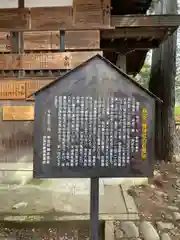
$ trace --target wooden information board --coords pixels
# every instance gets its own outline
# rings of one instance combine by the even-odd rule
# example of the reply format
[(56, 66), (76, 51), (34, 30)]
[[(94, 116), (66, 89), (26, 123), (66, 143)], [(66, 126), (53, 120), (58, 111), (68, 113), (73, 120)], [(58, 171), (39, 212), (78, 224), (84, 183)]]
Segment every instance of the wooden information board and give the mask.
[(38, 90), (51, 82), (55, 80), (53, 79), (49, 79), (45, 80), (27, 80), (26, 83), (26, 99), (29, 100), (34, 100), (34, 97), (33, 96), (29, 96), (31, 95)]
[[(66, 31), (65, 34), (65, 40), (64, 38), (65, 44), (65, 49), (68, 50), (76, 50), (81, 49), (85, 50), (94, 49), (100, 49), (100, 31), (98, 30), (83, 30), (81, 31)], [(58, 31), (37, 31), (35, 32), (24, 32), (24, 49), (27, 50), (43, 50), (59, 49), (60, 47), (60, 32)]]
[(20, 70), (18, 69), (34, 70), (39, 69), (37, 70), (46, 69), (72, 69), (90, 58), (97, 54), (102, 54), (102, 52), (100, 51), (85, 51), (81, 52), (59, 52), (51, 53), (53, 52), (47, 53), (40, 53), (18, 54), (0, 54), (0, 69), (5, 70)]
[(35, 93), (35, 121), (34, 125), (35, 129), (34, 146), (34, 176), (38, 178), (82, 177), (84, 178), (111, 177), (139, 177), (152, 175), (152, 161), (154, 157), (153, 149), (154, 145), (153, 136), (154, 128), (155, 96), (143, 88), (127, 75), (107, 60), (98, 55), (77, 68), (58, 79), (48, 86)]
[(19, 81), (13, 80), (15, 81), (10, 81), (4, 82), (6, 81), (1, 82), (0, 80), (0, 100), (20, 100), (25, 99), (26, 95), (25, 81)]
[(8, 121), (16, 120), (17, 121), (30, 121), (34, 120), (34, 106), (30, 105), (32, 106), (3, 106), (3, 120)]

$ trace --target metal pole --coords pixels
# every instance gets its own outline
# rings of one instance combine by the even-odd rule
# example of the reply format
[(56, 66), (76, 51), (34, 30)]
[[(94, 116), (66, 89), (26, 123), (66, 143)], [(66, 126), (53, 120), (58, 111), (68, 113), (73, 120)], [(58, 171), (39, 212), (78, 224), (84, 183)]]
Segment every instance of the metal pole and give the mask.
[(97, 177), (93, 178), (91, 178), (90, 199), (90, 228), (91, 240), (98, 240), (99, 238), (99, 178)]
[(60, 32), (60, 51), (64, 51), (65, 49), (65, 32), (66, 31), (62, 30)]

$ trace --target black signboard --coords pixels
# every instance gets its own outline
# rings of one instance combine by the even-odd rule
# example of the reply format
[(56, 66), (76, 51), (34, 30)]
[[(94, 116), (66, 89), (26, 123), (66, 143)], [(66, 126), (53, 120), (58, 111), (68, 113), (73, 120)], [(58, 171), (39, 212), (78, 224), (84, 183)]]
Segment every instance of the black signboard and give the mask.
[(42, 178), (77, 177), (135, 177), (152, 175), (152, 159), (154, 156), (154, 110), (155, 100), (151, 93), (145, 90), (118, 69), (103, 58), (96, 56), (81, 66), (62, 77), (43, 89), (36, 93), (35, 112), (34, 176)]

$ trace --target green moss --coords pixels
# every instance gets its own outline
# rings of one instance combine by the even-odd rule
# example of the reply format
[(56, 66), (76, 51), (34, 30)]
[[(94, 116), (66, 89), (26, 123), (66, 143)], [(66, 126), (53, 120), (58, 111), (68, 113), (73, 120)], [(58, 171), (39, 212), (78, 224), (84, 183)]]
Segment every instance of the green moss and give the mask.
[(40, 185), (45, 182), (45, 180), (37, 179), (30, 179), (29, 182), (28, 180), (26, 184), (33, 185)]

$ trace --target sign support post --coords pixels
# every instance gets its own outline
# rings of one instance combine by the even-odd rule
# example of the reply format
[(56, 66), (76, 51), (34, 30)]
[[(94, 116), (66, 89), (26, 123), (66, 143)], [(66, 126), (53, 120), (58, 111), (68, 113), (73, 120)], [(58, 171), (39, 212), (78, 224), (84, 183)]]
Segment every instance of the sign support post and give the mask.
[(90, 230), (91, 240), (98, 240), (99, 238), (99, 178), (97, 177), (95, 177), (90, 179), (90, 213)]

